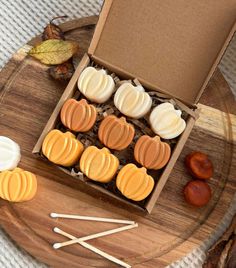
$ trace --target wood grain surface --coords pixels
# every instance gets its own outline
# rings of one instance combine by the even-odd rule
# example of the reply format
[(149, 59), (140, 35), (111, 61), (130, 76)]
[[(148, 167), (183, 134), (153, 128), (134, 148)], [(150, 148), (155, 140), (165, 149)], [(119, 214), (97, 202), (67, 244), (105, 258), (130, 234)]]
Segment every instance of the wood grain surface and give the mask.
[[(145, 267), (156, 268), (163, 267), (182, 257), (203, 243), (214, 230), (223, 217), (229, 206), (236, 189), (236, 163), (235, 150), (236, 116), (232, 114), (236, 112), (235, 102), (227, 84), (219, 71), (216, 72), (200, 101), (201, 114), (189, 138), (153, 211), (150, 215), (116, 206), (104, 197), (94, 191), (89, 191), (83, 184), (61, 172), (54, 166), (45, 161), (36, 158), (31, 152), (65, 87), (67, 83), (60, 83), (50, 79), (46, 71), (47, 67), (25, 56), (24, 49), (20, 49), (13, 57), (0, 74), (0, 135), (8, 136), (20, 144), (22, 152), (22, 159), (19, 166), (37, 174), (39, 187), (36, 197), (30, 202), (14, 204), (0, 200), (0, 224), (18, 244), (38, 259), (54, 267), (115, 267), (117, 266), (78, 245), (69, 246), (59, 250), (54, 250), (51, 245), (55, 242), (60, 242), (66, 240), (59, 235), (52, 232), (54, 225), (78, 237), (120, 226), (116, 224), (85, 222), (50, 218), (49, 213), (53, 212), (136, 220), (140, 227), (126, 232), (98, 239), (92, 240), (91, 244), (106, 252), (119, 258), (137, 268)], [(182, 195), (183, 186), (191, 179), (185, 170), (183, 163), (184, 156), (193, 150), (199, 150), (208, 154), (212, 160), (215, 168), (214, 176), (209, 183), (213, 193), (210, 203), (204, 208), (193, 208), (186, 204)], [(62, 25), (68, 39), (77, 40), (80, 44), (80, 51), (78, 57), (81, 57), (88, 48), (97, 18), (90, 17), (83, 19), (75, 20)], [(39, 37), (32, 40), (31, 44), (38, 43)]]

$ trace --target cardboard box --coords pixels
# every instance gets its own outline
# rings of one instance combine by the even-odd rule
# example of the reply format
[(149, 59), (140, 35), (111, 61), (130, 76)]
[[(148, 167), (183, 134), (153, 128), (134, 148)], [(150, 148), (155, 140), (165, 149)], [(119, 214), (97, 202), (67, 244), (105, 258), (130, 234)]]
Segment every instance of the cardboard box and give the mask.
[[(196, 104), (210, 79), (220, 60), (235, 31), (236, 7), (235, 0), (203, 1), (165, 0), (167, 1), (155, 0), (144, 1), (140, 0), (107, 0), (104, 4), (92, 41), (87, 54), (85, 54), (63, 94), (48, 122), (32, 153), (40, 154), (42, 143), (46, 134), (56, 126), (61, 107), (66, 100), (74, 96), (77, 89), (77, 81), (81, 71), (93, 61), (118, 75), (122, 79), (138, 79), (146, 89), (162, 93), (176, 101), (179, 106), (189, 114), (185, 131), (179, 138), (172, 153), (170, 160), (164, 169), (152, 193), (142, 206), (137, 205), (122, 198), (91, 182), (85, 182), (92, 187), (115, 199), (135, 207), (140, 207), (144, 209), (150, 213), (156, 202), (193, 127), (197, 116), (195, 110)], [(63, 169), (67, 174), (69, 170)]]

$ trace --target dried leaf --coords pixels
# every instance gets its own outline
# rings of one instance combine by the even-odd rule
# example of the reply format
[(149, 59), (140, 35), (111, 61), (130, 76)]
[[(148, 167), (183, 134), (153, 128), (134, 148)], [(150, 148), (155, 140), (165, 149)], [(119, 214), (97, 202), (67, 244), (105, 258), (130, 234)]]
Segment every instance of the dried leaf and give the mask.
[(235, 268), (236, 266), (236, 235), (234, 235), (232, 239), (233, 240), (232, 245), (228, 253), (226, 264), (226, 268)]
[(225, 264), (226, 266), (226, 261), (231, 247), (233, 242), (232, 240), (229, 240), (225, 247), (224, 248), (220, 256), (220, 258), (218, 264), (217, 263), (218, 268), (222, 268), (226, 267)]
[[(74, 67), (73, 63), (71, 59), (69, 59), (69, 60), (61, 64), (54, 66), (50, 67), (48, 70), (50, 76), (56, 80), (69, 80), (72, 76), (75, 70)], [(59, 16), (61, 17), (56, 17), (52, 19), (48, 25), (44, 28), (44, 31), (42, 35), (42, 39), (45, 41), (46, 40), (52, 39), (65, 40), (65, 37), (63, 32), (61, 28), (54, 23), (52, 22), (56, 19), (62, 18), (66, 18), (68, 16)]]
[(65, 40), (64, 34), (60, 28), (60, 27), (54, 24), (48, 24), (44, 29), (44, 31), (42, 37), (43, 41), (51, 39)]
[[(236, 216), (235, 216), (232, 221), (231, 225), (230, 226), (219, 240), (213, 245), (211, 249), (208, 250), (207, 257), (205, 263), (203, 264), (203, 268), (215, 268), (220, 267), (221, 263), (225, 264), (225, 256), (229, 255), (227, 259), (227, 265), (224, 266), (228, 268), (233, 268), (235, 267), (231, 265), (233, 264), (234, 265), (236, 261), (234, 256), (236, 255), (235, 251), (236, 251), (235, 241), (232, 247), (226, 246), (231, 244), (232, 243), (231, 238), (236, 231)], [(235, 240), (235, 236), (234, 234), (234, 238)]]
[(64, 34), (60, 27), (53, 23), (54, 20), (57, 19), (61, 18), (65, 18), (68, 16), (59, 16), (61, 17), (56, 17), (52, 19), (48, 25), (44, 28), (44, 33), (43, 31), (42, 37), (43, 41), (51, 39), (54, 39), (65, 40)]
[(79, 47), (77, 42), (71, 41), (67, 41), (55, 39), (52, 39), (44, 41), (43, 42), (35, 47), (34, 47), (29, 51), (29, 55), (30, 55), (45, 64), (51, 65), (55, 65), (60, 64), (65, 62), (69, 59), (77, 52)]
[(66, 62), (59, 65), (50, 67), (48, 71), (51, 77), (57, 80), (67, 80), (71, 78), (75, 70), (73, 65), (72, 61), (66, 61)]

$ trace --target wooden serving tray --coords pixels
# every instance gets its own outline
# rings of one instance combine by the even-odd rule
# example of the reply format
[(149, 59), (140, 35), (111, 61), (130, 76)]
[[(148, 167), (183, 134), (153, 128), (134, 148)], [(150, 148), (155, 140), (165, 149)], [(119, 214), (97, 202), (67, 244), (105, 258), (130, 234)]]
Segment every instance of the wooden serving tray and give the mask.
[[(77, 245), (69, 246), (59, 250), (54, 250), (51, 245), (55, 242), (65, 241), (63, 237), (52, 232), (52, 228), (56, 226), (78, 237), (106, 230), (118, 226), (105, 223), (97, 223), (57, 219), (51, 219), (48, 213), (55, 212), (136, 220), (140, 227), (129, 231), (94, 240), (91, 244), (138, 268), (156, 267), (163, 267), (182, 257), (203, 243), (215, 229), (223, 217), (229, 206), (236, 189), (236, 180), (235, 175), (236, 167), (235, 146), (236, 118), (236, 108), (233, 96), (230, 91), (228, 86), (220, 72), (216, 72), (200, 101), (201, 114), (165, 187), (159, 198), (155, 207), (150, 215), (120, 207), (93, 192), (89, 191), (84, 185), (61, 172), (54, 166), (35, 157), (31, 152), (46, 123), (66, 86), (66, 83), (60, 83), (50, 79), (46, 71), (47, 67), (26, 56), (22, 48), (12, 58), (0, 74), (0, 135), (8, 136), (20, 144), (22, 151), (21, 167), (36, 173), (38, 177), (38, 192), (35, 198), (30, 202), (14, 204), (0, 200), (0, 224), (17, 243), (36, 258), (54, 267), (116, 267), (116, 265)], [(185, 155), (194, 150), (199, 150), (208, 154), (212, 160), (215, 168), (214, 178), (209, 183), (214, 193), (210, 203), (204, 208), (192, 208), (184, 201), (182, 193), (183, 186), (191, 179), (184, 168), (183, 161)], [(91, 39), (97, 17), (89, 17), (72, 21), (62, 24), (63, 30), (67, 32), (67, 38), (77, 40), (80, 44), (80, 57), (86, 52)], [(35, 43), (41, 39), (37, 37), (29, 43)]]

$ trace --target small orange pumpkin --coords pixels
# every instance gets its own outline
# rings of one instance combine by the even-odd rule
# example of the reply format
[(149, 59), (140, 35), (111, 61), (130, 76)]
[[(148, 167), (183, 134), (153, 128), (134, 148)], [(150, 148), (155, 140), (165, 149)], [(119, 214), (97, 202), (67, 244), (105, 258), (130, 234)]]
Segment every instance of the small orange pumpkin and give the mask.
[(83, 144), (78, 140), (76, 138), (71, 132), (68, 132), (64, 133), (58, 130), (54, 129), (48, 133), (43, 142), (42, 149), (43, 154), (52, 162), (59, 165), (66, 166), (72, 166), (76, 163), (77, 163), (84, 149)]
[(155, 170), (163, 168), (167, 163), (169, 160), (171, 154), (171, 150), (169, 144), (166, 143), (161, 141), (159, 136), (151, 137), (147, 135), (144, 135), (139, 138), (135, 145), (134, 152), (134, 156), (137, 162), (141, 164), (143, 166), (149, 169), (153, 169)]
[(109, 149), (105, 148), (99, 149), (94, 146), (90, 146), (85, 149), (85, 150), (81, 157), (80, 162), (80, 168), (83, 173), (90, 179), (96, 181), (104, 183), (111, 181), (115, 174), (119, 166), (119, 161), (117, 157), (110, 153)]
[(0, 197), (3, 199), (14, 202), (21, 202), (31, 200), (35, 195), (37, 191), (37, 181), (36, 176), (32, 173), (19, 168), (16, 168), (12, 171), (4, 171), (0, 173)]
[(132, 141), (135, 133), (134, 127), (126, 121), (125, 117), (118, 118), (114, 115), (110, 115), (103, 119), (103, 120), (99, 127), (98, 136), (100, 141), (106, 146), (111, 149), (120, 150), (127, 148)]
[(84, 99), (80, 99), (82, 100), (78, 101), (74, 99), (68, 99), (64, 104), (61, 110), (60, 116), (62, 121), (63, 125), (70, 129), (70, 130), (78, 132), (85, 132), (90, 130), (93, 126), (96, 120), (97, 114), (96, 108), (92, 105), (88, 104), (88, 102)]
[(127, 198), (136, 201), (140, 201), (146, 198), (151, 192), (154, 186), (154, 182), (153, 178), (149, 175), (147, 174), (146, 169), (145, 167), (139, 168), (133, 164), (127, 164), (122, 168), (118, 174), (116, 181), (116, 183), (117, 187), (122, 194)]

